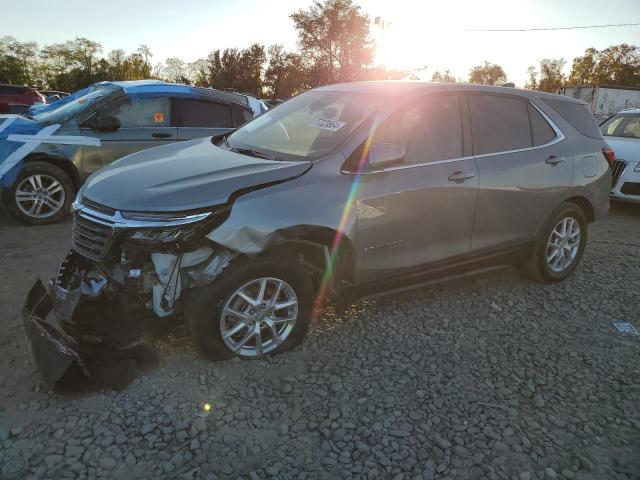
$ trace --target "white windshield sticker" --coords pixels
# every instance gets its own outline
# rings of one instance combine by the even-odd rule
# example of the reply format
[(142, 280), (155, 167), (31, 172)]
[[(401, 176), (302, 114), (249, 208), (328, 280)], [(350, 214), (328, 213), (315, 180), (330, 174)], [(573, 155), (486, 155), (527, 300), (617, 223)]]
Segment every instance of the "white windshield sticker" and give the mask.
[(316, 119), (308, 123), (308, 127), (309, 126), (320, 129), (334, 132), (340, 130), (347, 123), (336, 120), (328, 119)]

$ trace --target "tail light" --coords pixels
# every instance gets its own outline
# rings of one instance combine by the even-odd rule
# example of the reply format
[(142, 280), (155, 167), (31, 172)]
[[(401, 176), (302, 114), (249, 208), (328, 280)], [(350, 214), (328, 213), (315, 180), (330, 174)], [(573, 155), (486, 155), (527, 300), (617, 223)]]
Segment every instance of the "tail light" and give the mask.
[(616, 159), (614, 151), (613, 151), (609, 145), (605, 144), (606, 145), (602, 148), (602, 152), (610, 167), (612, 167)]

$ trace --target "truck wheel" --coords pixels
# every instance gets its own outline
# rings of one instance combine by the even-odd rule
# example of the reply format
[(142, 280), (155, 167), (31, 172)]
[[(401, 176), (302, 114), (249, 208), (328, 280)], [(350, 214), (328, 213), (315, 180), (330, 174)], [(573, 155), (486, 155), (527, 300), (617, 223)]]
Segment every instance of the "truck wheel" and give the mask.
[(530, 277), (538, 281), (549, 283), (561, 281), (570, 275), (580, 262), (587, 242), (588, 234), (588, 223), (582, 209), (577, 205), (570, 203), (565, 203), (555, 211), (539, 234), (534, 249), (534, 254), (526, 270)]
[(39, 225), (55, 223), (63, 219), (68, 213), (74, 199), (75, 191), (74, 185), (69, 175), (60, 168), (47, 162), (34, 161), (25, 163), (12, 187), (3, 191), (3, 201), (8, 212), (17, 220), (26, 225)]
[(185, 314), (195, 341), (204, 354), (212, 360), (226, 359), (236, 356), (246, 359), (251, 359), (282, 352), (291, 348), (301, 341), (308, 327), (312, 312), (313, 300), (312, 282), (302, 269), (267, 259), (243, 260), (228, 268), (219, 279), (209, 286), (192, 292)]

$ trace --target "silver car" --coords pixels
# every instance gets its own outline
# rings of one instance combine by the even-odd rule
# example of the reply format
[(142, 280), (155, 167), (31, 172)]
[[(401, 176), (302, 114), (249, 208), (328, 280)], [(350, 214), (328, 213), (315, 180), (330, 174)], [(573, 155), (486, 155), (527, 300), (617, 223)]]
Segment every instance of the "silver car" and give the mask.
[[(586, 246), (589, 225), (608, 211), (611, 176), (602, 135), (584, 103), (566, 97), (509, 88), (419, 83), (375, 82), (325, 86), (292, 98), (229, 134), (151, 149), (119, 160), (90, 177), (76, 199), (71, 252), (52, 287), (55, 311), (76, 311), (68, 317), (66, 333), (77, 335), (69, 348), (81, 348), (77, 333), (97, 323), (107, 330), (115, 321), (103, 313), (124, 298), (127, 329), (133, 328), (146, 310), (156, 317), (185, 316), (200, 348), (210, 358), (253, 358), (281, 352), (301, 342), (315, 306), (330, 298), (343, 306), (359, 298), (493, 265), (514, 264), (545, 283), (563, 280), (576, 268)], [(37, 315), (30, 314), (26, 321), (36, 333)]]

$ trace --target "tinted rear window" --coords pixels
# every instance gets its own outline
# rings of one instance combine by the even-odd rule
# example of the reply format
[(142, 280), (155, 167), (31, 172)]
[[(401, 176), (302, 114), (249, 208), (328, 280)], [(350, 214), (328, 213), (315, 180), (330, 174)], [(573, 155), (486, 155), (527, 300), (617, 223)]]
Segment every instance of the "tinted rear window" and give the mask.
[(567, 101), (548, 99), (542, 100), (549, 105), (577, 130), (584, 135), (592, 138), (601, 139), (602, 135), (591, 113), (586, 105)]
[(526, 101), (516, 98), (497, 95), (471, 94), (468, 97), (472, 123), (473, 149), (475, 154), (486, 154), (532, 147), (531, 131)]
[(534, 146), (543, 145), (552, 141), (556, 136), (555, 132), (551, 126), (537, 109), (528, 103), (530, 123), (531, 121), (531, 128)]
[(176, 121), (175, 125), (179, 127), (229, 128), (233, 126), (230, 106), (224, 104), (188, 99), (176, 99)]

